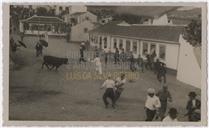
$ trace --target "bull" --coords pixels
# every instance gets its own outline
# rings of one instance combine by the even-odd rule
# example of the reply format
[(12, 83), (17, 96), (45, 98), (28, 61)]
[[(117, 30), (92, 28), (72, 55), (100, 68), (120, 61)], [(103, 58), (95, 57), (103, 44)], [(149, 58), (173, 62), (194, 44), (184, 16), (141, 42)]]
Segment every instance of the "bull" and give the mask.
[[(66, 58), (60, 58), (52, 56), (45, 56), (43, 57), (42, 70), (44, 66), (44, 65), (50, 70), (52, 70), (54, 68), (57, 70), (60, 66), (64, 64), (68, 64), (68, 59)], [(49, 67), (50, 65), (51, 67), (52, 68)]]

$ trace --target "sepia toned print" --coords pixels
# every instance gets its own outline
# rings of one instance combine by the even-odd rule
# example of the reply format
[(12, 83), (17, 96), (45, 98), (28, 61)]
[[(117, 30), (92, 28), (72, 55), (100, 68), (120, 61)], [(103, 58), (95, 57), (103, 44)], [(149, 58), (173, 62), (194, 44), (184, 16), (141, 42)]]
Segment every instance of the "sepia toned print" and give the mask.
[(203, 35), (205, 21), (205, 8), (201, 5), (186, 5), (170, 4), (169, 6), (157, 5), (142, 6), (142, 5), (135, 6), (126, 4), (117, 5), (93, 4), (80, 5), (66, 4), (9, 4), (9, 35), (8, 42), (9, 55), (6, 56), (9, 61), (8, 106), (8, 121), (99, 121), (103, 121), (107, 122), (112, 121), (156, 122), (162, 124), (175, 122), (179, 123), (183, 122), (200, 124), (206, 121), (206, 101), (205, 96), (206, 92), (205, 75), (202, 70), (206, 70), (206, 56), (205, 58), (206, 39)]

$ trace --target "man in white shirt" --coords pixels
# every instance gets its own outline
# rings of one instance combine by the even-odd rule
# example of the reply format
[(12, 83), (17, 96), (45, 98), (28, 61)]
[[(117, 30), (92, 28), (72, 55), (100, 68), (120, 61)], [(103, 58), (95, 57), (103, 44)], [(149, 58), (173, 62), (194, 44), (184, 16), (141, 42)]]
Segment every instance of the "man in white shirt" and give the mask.
[(115, 83), (116, 88), (115, 95), (115, 100), (117, 101), (119, 98), (121, 94), (124, 89), (123, 86), (126, 82), (125, 75), (123, 72), (120, 77), (116, 78)]
[(110, 75), (109, 74), (108, 78), (103, 84), (101, 88), (102, 90), (102, 88), (106, 88), (105, 93), (103, 95), (103, 100), (106, 108), (108, 108), (109, 102), (108, 104), (107, 98), (110, 98), (112, 101), (112, 107), (115, 108), (115, 93), (114, 95), (115, 82), (112, 80)]
[(94, 60), (91, 62), (94, 62), (96, 66), (96, 71), (98, 71), (101, 76), (102, 72), (102, 65), (99, 57), (97, 55), (95, 59), (94, 57)]
[(145, 103), (146, 115), (146, 120), (144, 121), (152, 121), (154, 118), (156, 114), (156, 113), (161, 106), (160, 100), (159, 99), (155, 94), (155, 89), (151, 88), (150, 87), (147, 91), (148, 95), (147, 94), (147, 99)]
[(47, 30), (44, 34), (45, 37), (45, 41), (48, 42), (48, 32)]
[(178, 112), (177, 111), (175, 108), (170, 108), (170, 109), (167, 116), (161, 121), (166, 122), (178, 122), (177, 117)]

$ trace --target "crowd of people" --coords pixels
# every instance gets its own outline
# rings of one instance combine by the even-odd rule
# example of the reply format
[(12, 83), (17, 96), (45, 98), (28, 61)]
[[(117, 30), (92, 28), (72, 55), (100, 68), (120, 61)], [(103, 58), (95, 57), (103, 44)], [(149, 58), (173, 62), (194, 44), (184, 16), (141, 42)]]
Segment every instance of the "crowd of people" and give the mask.
[[(166, 113), (168, 108), (168, 102), (172, 102), (173, 100), (172, 96), (166, 84), (162, 84), (162, 88), (158, 91), (157, 91), (153, 88), (148, 88), (147, 91), (147, 98), (145, 102), (145, 111), (146, 117), (145, 121), (149, 121), (158, 120), (166, 122), (177, 121), (178, 121), (178, 110), (174, 107), (169, 108), (168, 113)], [(152, 70), (157, 77), (157, 81), (165, 83), (166, 81), (166, 69), (165, 64), (159, 61), (159, 59), (156, 59), (156, 61), (146, 68), (146, 65), (150, 63), (148, 59), (149, 59), (147, 54), (146, 59), (148, 60), (143, 60), (143, 59), (140, 54), (137, 56), (131, 52), (129, 59), (123, 49), (120, 53), (117, 47), (115, 51), (113, 54), (114, 62), (112, 63), (116, 64), (120, 64), (122, 62), (129, 62), (130, 68), (131, 71), (135, 71), (137, 70), (136, 66), (141, 67), (140, 69), (143, 73), (144, 71), (144, 67), (148, 70)], [(105, 80), (101, 87), (106, 89), (103, 95), (103, 101), (105, 105), (105, 108), (108, 108), (110, 103), (108, 101), (108, 97), (112, 102), (111, 106), (115, 109), (116, 107), (116, 103), (119, 99), (121, 95), (124, 90), (124, 86), (126, 82), (126, 79), (125, 74), (122, 73), (121, 75), (114, 80), (112, 78), (109, 74), (107, 80)], [(188, 95), (189, 99), (186, 106), (187, 114), (186, 112), (185, 116), (188, 116), (188, 120), (191, 121), (200, 121), (201, 117), (200, 110), (201, 106), (201, 102), (195, 97), (198, 95), (194, 92), (190, 92)], [(96, 48), (94, 58), (91, 62), (94, 62), (96, 66), (96, 70), (100, 74), (102, 74), (102, 65), (100, 51), (98, 48)], [(84, 42), (82, 42), (80, 46), (80, 56), (79, 63), (88, 61), (84, 58), (86, 47)], [(109, 56), (111, 55), (109, 50), (107, 48), (103, 50), (103, 54), (105, 65), (106, 63), (107, 65), (110, 60)], [(36, 56), (42, 56), (42, 52), (43, 48), (42, 44), (38, 41), (35, 47), (36, 51)], [(13, 52), (17, 50), (18, 44), (14, 42), (16, 41), (12, 38), (11, 37), (10, 42), (11, 49)]]
[[(147, 98), (145, 102), (145, 109), (146, 117), (145, 121), (152, 121), (156, 120), (166, 122), (177, 122), (178, 120), (178, 110), (174, 107), (169, 108), (168, 112), (166, 115), (167, 110), (168, 102), (172, 102), (173, 100), (167, 86), (164, 85), (157, 93), (154, 88), (148, 88), (147, 91)], [(112, 105), (111, 103), (112, 108), (116, 109), (115, 108), (116, 103), (120, 97), (122, 92), (123, 92), (126, 81), (125, 74), (122, 73), (119, 77), (114, 80), (112, 78), (109, 74), (107, 80), (105, 80), (101, 87), (102, 88), (106, 88), (106, 89), (103, 95), (103, 99), (105, 106), (105, 108), (108, 108), (110, 103), (109, 103), (107, 99), (111, 99)], [(191, 121), (200, 121), (201, 117), (200, 109), (201, 107), (201, 101), (196, 98), (197, 94), (193, 91), (188, 94), (189, 99), (186, 106), (187, 113), (183, 116), (188, 116), (188, 120)]]
[[(110, 52), (112, 51), (110, 49), (106, 47), (103, 49), (102, 50), (97, 47), (96, 47), (92, 50), (94, 50), (94, 55), (95, 61), (92, 61), (96, 63), (96, 71), (99, 71), (99, 74), (102, 74), (102, 64), (104, 61), (104, 65), (107, 66), (108, 64), (112, 64), (112, 63), (120, 65), (120, 64), (123, 65), (127, 64), (132, 72), (134, 72), (139, 71), (143, 73), (146, 70), (144, 69), (153, 71), (156, 76), (157, 80), (161, 83), (166, 83), (166, 72), (167, 74), (166, 68), (166, 64), (160, 61), (157, 57), (147, 53), (147, 51), (143, 58), (140, 54), (138, 56), (136, 53), (129, 51), (131, 52), (125, 52), (125, 50), (123, 49), (115, 48), (114, 52)], [(82, 42), (80, 46), (80, 54), (79, 63), (83, 62), (87, 62), (87, 58), (86, 60), (85, 57), (86, 46), (85, 42)]]
[[(173, 100), (172, 96), (170, 92), (166, 83), (166, 64), (162, 62), (158, 59), (157, 58), (155, 62), (150, 60), (155, 60), (148, 54), (146, 54), (146, 60), (145, 60), (140, 56), (142, 55), (137, 55), (131, 52), (130, 53), (128, 57), (124, 50), (120, 51), (116, 48), (115, 47), (115, 51), (112, 55), (107, 47), (103, 50), (103, 54), (101, 54), (100, 50), (97, 48), (95, 48), (95, 52), (94, 56), (95, 58), (91, 61), (96, 63), (96, 71), (98, 71), (100, 75), (101, 73), (102, 75), (102, 66), (101, 57), (104, 61), (105, 66), (106, 65), (110, 62), (115, 64), (119, 64), (123, 63), (128, 62), (130, 67), (130, 70), (134, 72), (138, 69), (142, 72), (144, 72), (144, 68), (145, 69), (153, 71), (156, 76), (157, 80), (161, 83), (163, 83), (161, 87), (163, 87), (157, 91), (153, 88), (148, 88), (147, 93), (147, 98), (145, 102), (145, 109), (146, 117), (145, 121), (149, 121), (158, 120), (165, 122), (178, 121), (178, 110), (174, 107), (169, 107), (169, 111), (168, 108), (168, 102), (172, 102)], [(113, 109), (114, 108), (115, 108), (116, 103), (120, 97), (121, 94), (124, 90), (124, 86), (126, 82), (125, 74), (121, 74), (117, 79), (113, 80), (110, 74), (103, 84), (101, 88), (106, 88), (106, 89), (103, 95), (103, 100), (106, 108), (108, 108), (110, 103), (109, 103), (107, 99), (111, 99), (112, 103), (111, 105)], [(188, 94), (189, 100), (186, 106), (187, 113), (183, 116), (188, 116), (188, 120), (191, 121), (200, 121), (200, 100), (196, 99), (196, 94), (195, 92), (191, 92)], [(84, 59), (85, 49), (85, 43), (82, 43), (80, 47), (80, 62), (85, 62), (88, 61)], [(110, 56), (112, 56), (112, 60), (111, 61)]]

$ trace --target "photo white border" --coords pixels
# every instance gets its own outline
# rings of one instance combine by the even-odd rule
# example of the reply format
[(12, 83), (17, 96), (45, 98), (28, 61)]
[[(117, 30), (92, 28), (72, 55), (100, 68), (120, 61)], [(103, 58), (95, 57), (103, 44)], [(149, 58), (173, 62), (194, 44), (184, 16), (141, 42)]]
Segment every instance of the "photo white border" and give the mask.
[[(3, 13), (2, 11), (3, 19), (3, 43), (3, 47), (1, 47), (3, 52), (3, 76), (3, 88), (1, 88), (1, 89), (3, 93), (4, 105), (3, 109), (4, 114), (3, 119), (4, 117), (4, 126), (133, 126), (186, 126), (204, 126), (207, 124), (207, 116), (206, 114), (202, 114), (202, 119), (206, 119), (204, 122), (183, 122), (173, 123), (151, 122), (146, 122), (126, 121), (128, 122), (122, 121), (117, 122), (115, 121), (111, 122), (103, 121), (49, 121), (7, 121), (9, 120), (5, 117), (8, 117), (8, 108), (9, 107), (5, 108), (5, 104), (8, 105), (9, 98), (8, 93), (9, 95), (8, 89), (9, 91), (9, 78), (8, 80), (9, 72), (9, 60), (8, 56), (9, 52), (9, 43), (5, 43), (5, 42), (9, 42), (9, 25), (8, 20), (9, 22), (8, 15), (9, 17), (8, 5), (7, 7), (8, 3), (4, 1), (3, 6)], [(208, 73), (207, 63), (208, 59), (207, 58), (207, 50), (208, 52), (207, 45), (207, 34), (208, 34), (206, 29), (202, 29), (202, 40), (203, 38), (202, 47), (202, 76), (204, 77), (201, 83), (205, 85), (201, 88), (201, 101), (207, 101), (207, 92), (203, 91), (208, 89), (207, 86), (207, 71)], [(183, 3), (188, 5), (193, 4), (197, 5), (197, 4), (204, 8), (202, 12), (202, 28), (207, 28), (207, 9), (206, 11), (207, 5), (204, 3)], [(182, 3), (166, 3), (159, 2), (157, 3), (140, 3), (140, 6), (150, 6), (150, 4), (154, 5), (155, 6), (159, 5), (162, 6), (162, 4), (166, 6), (172, 4), (176, 4), (170, 6), (176, 6), (181, 5), (182, 7)], [(208, 113), (206, 105), (207, 105), (207, 102), (201, 102), (202, 104), (202, 112), (203, 110)], [(46, 2), (42, 0), (41, 1), (45, 2), (43, 3), (37, 3), (40, 4), (54, 4), (57, 2), (50, 3), (48, 3), (56, 0), (49, 0)], [(115, 3), (104, 3), (107, 4), (125, 5), (128, 3), (117, 3), (113, 2)], [(129, 5), (136, 5), (136, 3), (130, 3), (128, 2)], [(24, 0), (20, 1), (27, 2), (32, 0)], [(207, 59), (207, 61), (203, 62), (204, 60), (203, 58)], [(69, 3), (72, 4), (81, 4), (79, 3)], [(63, 0), (62, 2), (66, 2), (67, 1)], [(94, 4), (98, 4), (96, 3), (91, 3)], [(14, 0), (10, 1), (14, 2)], [(65, 3), (60, 3), (63, 4)], [(2, 63), (1, 66), (2, 68)]]

